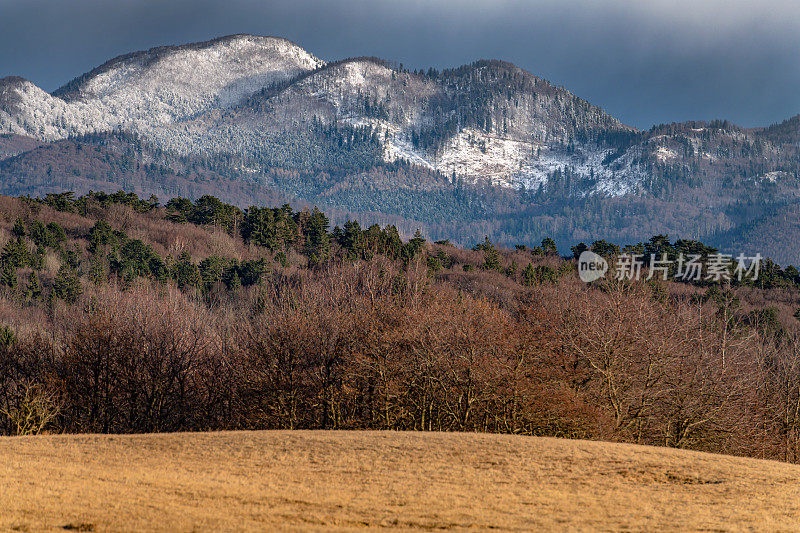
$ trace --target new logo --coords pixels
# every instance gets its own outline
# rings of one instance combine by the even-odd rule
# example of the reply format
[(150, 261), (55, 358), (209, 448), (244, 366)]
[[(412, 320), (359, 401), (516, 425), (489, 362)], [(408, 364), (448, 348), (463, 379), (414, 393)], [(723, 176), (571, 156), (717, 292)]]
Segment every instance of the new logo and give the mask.
[(588, 283), (602, 278), (608, 270), (608, 264), (605, 258), (593, 252), (587, 250), (581, 253), (578, 260), (578, 272), (581, 280)]

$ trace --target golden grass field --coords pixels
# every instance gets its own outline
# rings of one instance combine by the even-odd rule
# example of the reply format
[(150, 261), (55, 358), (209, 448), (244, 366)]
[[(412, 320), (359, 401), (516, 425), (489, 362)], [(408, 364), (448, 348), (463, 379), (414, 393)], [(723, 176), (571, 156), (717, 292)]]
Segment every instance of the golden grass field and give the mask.
[(116, 436), (49, 436), (0, 438), (0, 530), (187, 531), (360, 529), (364, 528), (514, 530), (648, 530), (759, 531), (800, 530), (800, 466), (678, 450), (619, 444), (503, 435), (426, 433), (287, 431)]

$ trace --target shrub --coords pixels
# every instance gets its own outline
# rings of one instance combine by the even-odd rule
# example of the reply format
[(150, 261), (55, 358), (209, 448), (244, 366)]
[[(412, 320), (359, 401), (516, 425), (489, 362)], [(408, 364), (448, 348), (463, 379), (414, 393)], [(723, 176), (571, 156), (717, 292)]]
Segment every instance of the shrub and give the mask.
[(23, 384), (16, 400), (10, 406), (3, 408), (0, 412), (7, 420), (11, 427), (12, 434), (21, 436), (30, 435), (38, 435), (54, 421), (60, 413), (62, 407), (60, 401), (56, 395), (46, 390), (42, 386), (36, 385)]

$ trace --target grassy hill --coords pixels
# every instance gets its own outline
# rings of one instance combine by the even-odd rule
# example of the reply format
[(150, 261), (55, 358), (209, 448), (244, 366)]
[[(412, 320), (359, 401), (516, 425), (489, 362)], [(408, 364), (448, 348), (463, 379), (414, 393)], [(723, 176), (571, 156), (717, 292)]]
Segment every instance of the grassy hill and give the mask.
[(800, 467), (783, 463), (645, 446), (507, 435), (382, 432), (269, 431), (113, 436), (48, 436), (0, 438), (0, 530), (34, 531), (60, 529), (103, 531), (145, 531), (262, 530), (279, 526), (288, 530), (353, 529), (388, 527), (404, 530), (423, 529), (528, 530), (532, 529), (625, 530), (800, 530)]

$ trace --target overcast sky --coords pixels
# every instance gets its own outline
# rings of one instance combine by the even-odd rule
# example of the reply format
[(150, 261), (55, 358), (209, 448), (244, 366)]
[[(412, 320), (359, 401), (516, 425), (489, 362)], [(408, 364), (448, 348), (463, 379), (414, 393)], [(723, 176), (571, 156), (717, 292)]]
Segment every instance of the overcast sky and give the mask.
[(368, 55), (399, 61), (412, 68), (457, 66), (481, 58), (506, 59), (602, 107), (626, 123), (643, 129), (660, 122), (724, 118), (746, 126), (767, 125), (800, 113), (800, 2), (781, 0), (762, 5), (757, 1), (725, 0), (559, 0), (548, 2), (533, 0), (408, 0), (400, 3), (380, 0), (160, 0), (0, 0), (0, 75), (22, 75), (49, 91), (118, 54), (160, 45), (198, 41), (233, 33), (249, 33), (287, 37), (325, 60)]

